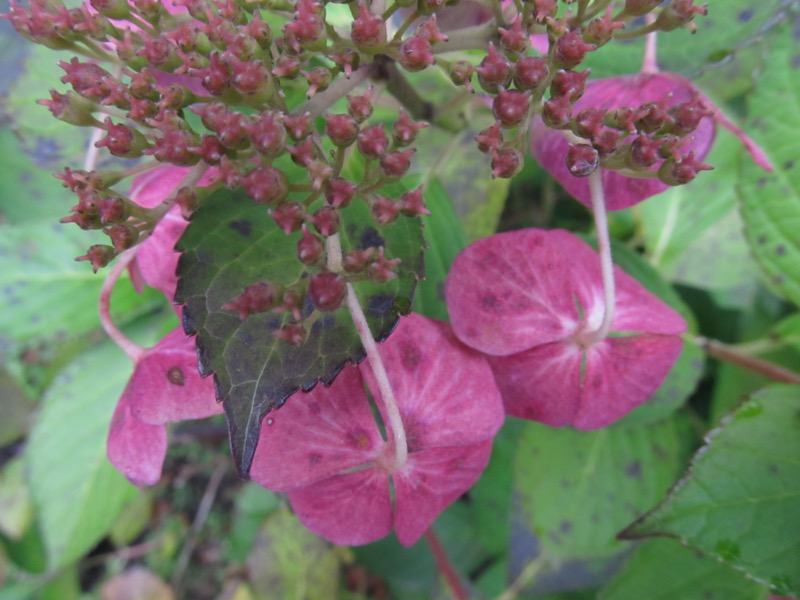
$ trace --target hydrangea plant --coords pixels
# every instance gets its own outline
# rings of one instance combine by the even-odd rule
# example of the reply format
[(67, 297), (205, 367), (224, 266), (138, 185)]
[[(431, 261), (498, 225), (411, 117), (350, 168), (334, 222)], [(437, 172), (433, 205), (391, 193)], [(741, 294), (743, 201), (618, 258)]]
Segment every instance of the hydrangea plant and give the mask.
[[(101, 234), (76, 260), (104, 277), (98, 305), (103, 329), (134, 365), (107, 428), (107, 458), (132, 484), (151, 487), (162, 479), (171, 423), (224, 415), (236, 474), (283, 497), (301, 524), (333, 545), (361, 546), (393, 534), (406, 547), (425, 537), (454, 598), (475, 597), (465, 574), (458, 575), (432, 526), (443, 510), (475, 501), (479, 524), (511, 446), (516, 448), (515, 479), (527, 473), (525, 453), (540, 467), (551, 461), (563, 480), (538, 474), (518, 490), (518, 502), (542, 548), (502, 597), (512, 597), (543, 569), (569, 581), (571, 560), (594, 574), (586, 587), (606, 585), (624, 554), (612, 533), (628, 538), (668, 534), (731, 565), (778, 594), (798, 594), (800, 567), (796, 460), (746, 468), (784, 473), (774, 487), (791, 499), (768, 525), (777, 533), (749, 544), (735, 513), (726, 518), (721, 507), (745, 502), (731, 481), (714, 472), (715, 461), (729, 461), (738, 420), (764, 410), (755, 439), (772, 425), (787, 447), (797, 451), (797, 388), (772, 388), (734, 412), (696, 457), (688, 475), (664, 498), (689, 441), (683, 406), (699, 382), (703, 352), (778, 382), (800, 384), (798, 374), (697, 333), (709, 331), (655, 267), (677, 224), (664, 222), (654, 251), (649, 231), (625, 230), (628, 217), (648, 222), (650, 206), (687, 195), (713, 173), (718, 131), (758, 188), (766, 186), (782, 155), (752, 139), (690, 73), (661, 70), (656, 47), (713, 30), (714, 14), (735, 12), (723, 3), (688, 0), (413, 0), (333, 2), (318, 0), (94, 0), (66, 5), (58, 0), (12, 1), (5, 17), (20, 36), (60, 53), (61, 85), (40, 102), (58, 121), (93, 132), (84, 166), (66, 165), (57, 178), (78, 198), (60, 223)], [(543, 525), (558, 506), (556, 487), (571, 488), (574, 474), (557, 449), (579, 448), (590, 435), (609, 436), (622, 449), (601, 458), (638, 481), (647, 465), (658, 465), (652, 484), (626, 504), (627, 515), (601, 543), (575, 541), (572, 519)], [(521, 228), (486, 211), (465, 235), (471, 183), (438, 169), (459, 152), (471, 152), (469, 176), (482, 181), (476, 195), (507, 189), (532, 169), (563, 192), (557, 202), (580, 215), (581, 225), (557, 219)], [(129, 279), (138, 292), (160, 291), (182, 322), (148, 348), (140, 346), (112, 313), (111, 293)], [(603, 598), (647, 596), (632, 582), (661, 547), (645, 546), (610, 584)], [(774, 243), (773, 222), (754, 215), (746, 221), (754, 248)], [(795, 268), (788, 286), (771, 274), (779, 295), (797, 302)], [(615, 72), (615, 62), (632, 55), (642, 64), (638, 72)], [(797, 15), (784, 5), (757, 35)], [(580, 535), (602, 535), (596, 506)], [(736, 19), (748, 23), (748, 2), (736, 2)], [(693, 524), (697, 506), (715, 525)], [(719, 568), (701, 558), (683, 570)], [(797, 243), (797, 233), (785, 233), (778, 248)], [(744, 216), (761, 213), (745, 199)], [(733, 31), (718, 44), (736, 45)], [(734, 185), (718, 176), (713, 185)]]

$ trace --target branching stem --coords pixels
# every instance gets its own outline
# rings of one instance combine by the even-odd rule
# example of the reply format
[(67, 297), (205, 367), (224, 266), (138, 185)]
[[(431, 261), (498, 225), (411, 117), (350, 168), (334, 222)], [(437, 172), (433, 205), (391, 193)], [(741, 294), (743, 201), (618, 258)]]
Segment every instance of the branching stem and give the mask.
[(770, 380), (783, 383), (800, 384), (800, 374), (764, 360), (745, 354), (735, 347), (725, 344), (721, 342), (703, 337), (696, 337), (693, 341), (710, 356), (720, 359), (758, 374)]
[[(378, 386), (384, 406), (388, 427), (392, 434), (395, 446), (395, 458), (392, 472), (397, 472), (405, 466), (408, 456), (408, 450), (407, 437), (397, 401), (392, 389), (384, 364), (364, 313), (352, 284), (348, 283), (346, 300), (350, 314), (365, 351), (367, 359)], [(340, 272), (342, 268), (342, 250), (339, 235), (335, 234), (326, 239), (327, 266), (331, 272)]]
[(615, 285), (613, 269), (613, 263), (602, 179), (601, 169), (597, 168), (589, 177), (589, 184), (601, 265), (601, 272), (604, 296), (604, 309), (602, 321), (598, 329), (587, 336), (587, 343), (596, 343), (606, 338), (610, 331), (613, 322), (615, 310)]
[(126, 336), (114, 323), (110, 313), (110, 298), (114, 288), (121, 275), (135, 257), (138, 246), (126, 251), (119, 256), (111, 268), (102, 285), (99, 300), (99, 309), (101, 324), (106, 333), (128, 356), (135, 364), (146, 351)]

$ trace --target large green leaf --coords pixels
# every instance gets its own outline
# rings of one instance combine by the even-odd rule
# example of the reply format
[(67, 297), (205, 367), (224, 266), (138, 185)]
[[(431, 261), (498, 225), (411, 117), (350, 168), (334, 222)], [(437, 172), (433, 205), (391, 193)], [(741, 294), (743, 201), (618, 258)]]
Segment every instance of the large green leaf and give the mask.
[(309, 600), (324, 600), (335, 598), (339, 583), (340, 564), (334, 549), (306, 529), (289, 510), (283, 509), (268, 517), (258, 534), (253, 548), (248, 558), (248, 577), (252, 588), (259, 598), (303, 598)]
[[(276, 337), (274, 332), (287, 322), (288, 317), (269, 313), (256, 314), (242, 321), (235, 312), (221, 309), (248, 286), (260, 281), (270, 281), (285, 285), (294, 283), (307, 274), (306, 268), (296, 257), (296, 244), (300, 234), (285, 235), (263, 208), (253, 202), (241, 191), (221, 190), (213, 195), (196, 213), (177, 247), (183, 253), (178, 267), (179, 283), (175, 299), (184, 305), (184, 324), (188, 333), (196, 333), (202, 372), (214, 374), (219, 397), (224, 403), (229, 425), (233, 456), (240, 474), (247, 475), (253, 457), (263, 416), (299, 389), (310, 390), (319, 380), (328, 385), (348, 361), (357, 362), (363, 358), (364, 350), (346, 307), (324, 314), (314, 323), (305, 344), (292, 346)], [(391, 225), (378, 229), (365, 203), (358, 200), (342, 211), (341, 239), (344, 250), (384, 245), (388, 258), (401, 258), (397, 279), (382, 285), (360, 282), (355, 287), (374, 337), (380, 341), (388, 336), (400, 315), (410, 312), (414, 289), (422, 270), (422, 229), (418, 219), (401, 218)], [(310, 302), (306, 302), (307, 313), (311, 310)]]
[(683, 542), (737, 568), (758, 581), (771, 585), (778, 593), (794, 595), (800, 593), (800, 386), (774, 386), (757, 393), (708, 437), (706, 445), (696, 455), (689, 473), (672, 491), (666, 500), (623, 532), (626, 538), (666, 535), (677, 537)]
[(63, 566), (80, 557), (108, 532), (123, 507), (137, 491), (110, 463), (106, 456), (106, 440), (113, 410), (131, 372), (131, 361), (110, 342), (104, 342), (93, 350), (81, 355), (58, 376), (45, 396), (42, 409), (30, 435), (26, 449), (31, 493), (36, 506), (50, 569)]
[(658, 539), (643, 542), (628, 560), (624, 567), (600, 593), (597, 600), (629, 600), (634, 599), (663, 600), (762, 600), (767, 596), (768, 588), (748, 580), (742, 575), (713, 559), (701, 555), (690, 549), (681, 546), (676, 540)]
[[(0, 314), (0, 346), (43, 338), (58, 339), (86, 332), (100, 327), (97, 304), (104, 273), (93, 273), (87, 262), (74, 262), (72, 258), (85, 252), (91, 241), (87, 234), (76, 227), (50, 222), (31, 222), (16, 226), (0, 226), (0, 286), (5, 308)], [(136, 294), (130, 285), (119, 285), (112, 302), (113, 315), (116, 320), (127, 320), (156, 306), (161, 296), (151, 289), (143, 295)]]
[(515, 481), (523, 522), (528, 530), (536, 536), (542, 552), (553, 561), (561, 561), (611, 556), (623, 549), (625, 544), (616, 540), (616, 534), (624, 527), (662, 497), (682, 468), (686, 451), (681, 420), (672, 419), (657, 423), (634, 427), (615, 426), (591, 432), (583, 432), (568, 428), (552, 428), (534, 423), (527, 423), (522, 435), (514, 463)]
[[(709, 0), (708, 4), (709, 12), (708, 17), (698, 16), (694, 19), (698, 31), (694, 35), (688, 27), (658, 35), (658, 64), (665, 70), (691, 75), (729, 59), (739, 51), (758, 41), (765, 32), (786, 17), (786, 10), (794, 0)], [(596, 76), (605, 77), (638, 72), (641, 66), (644, 46), (644, 35), (634, 40), (609, 44), (599, 51), (588, 56), (587, 64)], [(643, 25), (642, 18), (628, 29)]]
[(745, 231), (753, 253), (766, 274), (768, 283), (775, 292), (800, 305), (800, 167), (797, 163), (800, 146), (800, 84), (796, 54), (796, 40), (791, 29), (786, 27), (765, 64), (764, 71), (749, 106), (752, 119), (747, 130), (765, 149), (776, 169), (772, 174), (763, 173), (756, 167), (746, 162), (744, 166), (744, 177), (740, 190)]

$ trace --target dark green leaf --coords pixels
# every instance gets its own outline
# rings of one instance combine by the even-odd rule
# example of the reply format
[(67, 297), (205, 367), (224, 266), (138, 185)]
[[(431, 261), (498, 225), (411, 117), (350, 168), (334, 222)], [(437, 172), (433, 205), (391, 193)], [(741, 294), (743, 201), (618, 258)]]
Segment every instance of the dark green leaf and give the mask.
[(796, 134), (800, 127), (800, 68), (797, 61), (797, 41), (791, 28), (786, 28), (768, 59), (749, 108), (753, 118), (747, 131), (762, 145), (776, 169), (774, 173), (768, 174), (746, 161), (744, 167), (744, 178), (740, 189), (745, 232), (752, 251), (767, 276), (767, 282), (775, 293), (800, 305), (800, 206), (800, 165), (796, 163), (800, 150), (800, 137)]
[(774, 386), (757, 393), (708, 437), (706, 445), (695, 456), (689, 473), (672, 491), (666, 500), (623, 532), (626, 539), (666, 534), (676, 537), (686, 544), (739, 569), (758, 581), (771, 585), (778, 593), (791, 595), (800, 592), (800, 456), (800, 386)]
[[(289, 316), (263, 312), (242, 321), (235, 311), (221, 309), (248, 286), (260, 281), (270, 281), (285, 285), (295, 283), (307, 274), (306, 267), (296, 258), (296, 245), (299, 233), (287, 237), (263, 208), (255, 204), (241, 191), (221, 190), (213, 195), (196, 213), (177, 247), (183, 253), (178, 267), (179, 283), (175, 299), (184, 305), (184, 326), (188, 333), (197, 333), (201, 371), (214, 374), (219, 397), (225, 404), (234, 459), (240, 474), (247, 475), (253, 457), (263, 416), (299, 389), (310, 390), (319, 380), (328, 385), (348, 361), (359, 362), (365, 353), (346, 307), (321, 315), (311, 328), (307, 342), (299, 346), (291, 346), (273, 334), (288, 321)], [(364, 202), (356, 201), (342, 211), (341, 239), (344, 250), (384, 245), (389, 258), (400, 258), (398, 277), (384, 286), (361, 281), (354, 286), (375, 338), (381, 340), (388, 336), (400, 315), (410, 312), (414, 289), (422, 270), (422, 232), (419, 220), (404, 218), (379, 229)], [(306, 301), (306, 313), (312, 306)]]
[(628, 560), (624, 567), (600, 593), (598, 600), (629, 600), (633, 599), (664, 600), (760, 600), (766, 597), (768, 591), (766, 587), (751, 581), (739, 573), (713, 559), (681, 546), (677, 541), (664, 539), (644, 541)]

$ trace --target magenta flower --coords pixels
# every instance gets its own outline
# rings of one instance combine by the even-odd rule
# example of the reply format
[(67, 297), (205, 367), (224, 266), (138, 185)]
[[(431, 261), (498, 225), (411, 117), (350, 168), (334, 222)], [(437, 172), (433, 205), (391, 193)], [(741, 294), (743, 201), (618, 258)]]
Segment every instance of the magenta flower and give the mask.
[(346, 367), (332, 386), (292, 397), (282, 409), (267, 416), (251, 471), (252, 479), (266, 488), (286, 493), (300, 520), (315, 533), (341, 545), (356, 545), (372, 542), (395, 530), (400, 542), (408, 547), (417, 541), (441, 511), (472, 486), (488, 463), (493, 438), (504, 419), (501, 399), (485, 358), (459, 343), (445, 324), (415, 314), (402, 319), (395, 333), (379, 348), (399, 405), (407, 436), (409, 456), (405, 466), (393, 472), (395, 452), (394, 439), (384, 440), (374, 419), (364, 384), (381, 407), (381, 396), (368, 366)]
[[(773, 169), (763, 151), (687, 80), (673, 73), (641, 73), (636, 75), (588, 81), (582, 96), (572, 106), (571, 115), (576, 118), (586, 109), (612, 110), (628, 107), (632, 109), (631, 114), (644, 115), (649, 109), (649, 115), (644, 119), (691, 120), (702, 110), (710, 114), (702, 117), (693, 132), (681, 141), (675, 153), (699, 164), (709, 153), (715, 137), (715, 124), (720, 124), (729, 129), (740, 139), (757, 164), (768, 170)], [(538, 116), (533, 122), (531, 130), (532, 154), (570, 194), (591, 209), (591, 199), (588, 181), (571, 173), (566, 160), (570, 143), (563, 132), (548, 128)], [(667, 189), (668, 185), (657, 178), (630, 177), (605, 169), (601, 172), (606, 199), (606, 207), (610, 210), (620, 210), (634, 205)], [(652, 163), (648, 168), (654, 175), (665, 161), (658, 153), (665, 151), (653, 146), (644, 150), (653, 154)], [(614, 150), (603, 145), (609, 143), (609, 138), (602, 135), (611, 129), (598, 130), (594, 146), (602, 152)], [(637, 136), (634, 118), (631, 122), (630, 136), (623, 135), (619, 143), (632, 143)], [(669, 111), (682, 104), (687, 110), (677, 116)], [(638, 157), (642, 160), (649, 162), (649, 157)], [(667, 173), (663, 176), (671, 180), (671, 174)], [(649, 103), (651, 108), (640, 109)], [(624, 122), (625, 117), (620, 115), (619, 120)], [(673, 127), (665, 121), (664, 127)]]
[(603, 287), (598, 255), (575, 235), (561, 230), (544, 231), (531, 229), (494, 235), (471, 244), (457, 256), (446, 283), (446, 296), (454, 334), (464, 343), (488, 355), (508, 414), (555, 426), (572, 425), (579, 429), (596, 429), (612, 423), (646, 400), (660, 385), (680, 353), (686, 324), (681, 316), (616, 266), (614, 272), (617, 295), (610, 336), (596, 342), (590, 338), (602, 322), (604, 310)]
[(194, 340), (186, 336), (181, 329), (175, 329), (164, 337), (152, 348), (142, 352), (135, 360), (135, 368), (117, 405), (111, 423), (107, 445), (108, 458), (116, 468), (137, 485), (153, 485), (159, 481), (167, 447), (167, 423), (203, 418), (222, 413), (222, 407), (215, 399), (214, 385), (211, 379), (203, 379), (199, 374)]

